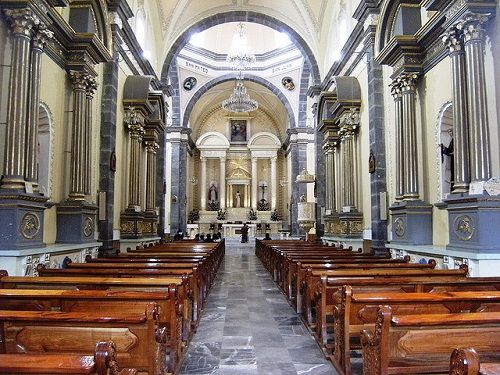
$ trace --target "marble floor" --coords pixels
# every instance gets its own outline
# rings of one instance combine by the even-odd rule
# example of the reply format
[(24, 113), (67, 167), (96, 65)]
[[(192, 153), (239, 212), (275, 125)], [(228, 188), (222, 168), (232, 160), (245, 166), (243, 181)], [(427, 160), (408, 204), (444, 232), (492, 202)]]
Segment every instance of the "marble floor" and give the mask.
[(242, 244), (229, 239), (226, 243), (226, 256), (209, 296), (200, 323), (187, 352), (180, 374), (185, 375), (211, 374), (226, 375), (337, 375), (332, 365), (327, 361), (313, 338), (286, 300), (254, 253), (255, 243)]

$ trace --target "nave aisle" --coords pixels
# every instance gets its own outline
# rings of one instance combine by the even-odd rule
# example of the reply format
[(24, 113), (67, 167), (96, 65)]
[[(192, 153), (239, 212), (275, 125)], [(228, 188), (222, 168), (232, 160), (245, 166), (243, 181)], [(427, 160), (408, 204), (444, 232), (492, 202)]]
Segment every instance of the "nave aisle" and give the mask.
[(242, 244), (230, 239), (226, 241), (226, 255), (210, 294), (196, 334), (194, 335), (181, 370), (181, 375), (215, 374), (220, 375), (336, 375), (334, 368), (324, 356), (313, 338), (272, 280), (268, 273), (254, 254), (254, 242)]

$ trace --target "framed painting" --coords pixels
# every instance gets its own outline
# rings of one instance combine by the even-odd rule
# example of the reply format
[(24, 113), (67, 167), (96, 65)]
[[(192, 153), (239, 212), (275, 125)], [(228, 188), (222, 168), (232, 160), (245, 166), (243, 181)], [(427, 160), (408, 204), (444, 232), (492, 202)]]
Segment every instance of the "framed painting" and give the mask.
[(233, 143), (246, 143), (247, 141), (247, 120), (236, 119), (234, 120), (230, 120), (230, 142)]

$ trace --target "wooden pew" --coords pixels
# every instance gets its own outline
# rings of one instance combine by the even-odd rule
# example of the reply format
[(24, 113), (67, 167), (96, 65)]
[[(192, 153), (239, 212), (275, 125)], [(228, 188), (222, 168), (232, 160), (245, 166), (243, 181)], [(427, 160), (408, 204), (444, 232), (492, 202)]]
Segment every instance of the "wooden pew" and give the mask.
[(128, 367), (137, 369), (139, 373), (152, 375), (166, 372), (167, 368), (168, 341), (167, 337), (168, 333), (165, 327), (159, 327), (158, 318), (160, 312), (156, 304), (152, 303), (147, 305), (143, 313), (115, 312), (111, 317), (96, 311), (76, 312), (42, 311), (22, 311), (0, 310), (0, 335), (3, 339), (3, 354), (55, 354), (59, 353), (76, 354), (93, 354), (96, 340), (103, 341), (114, 340), (116, 357), (122, 367)]
[(315, 308), (315, 314), (313, 314), (316, 321), (315, 331), (315, 335), (321, 347), (327, 352), (331, 352), (328, 341), (333, 341), (333, 337), (328, 334), (328, 328), (333, 326), (333, 324), (328, 325), (326, 321), (333, 320), (335, 306), (341, 305), (342, 301), (342, 287), (348, 285), (352, 293), (400, 292), (406, 293), (419, 292), (423, 293), (451, 291), (472, 291), (476, 290), (489, 291), (500, 291), (500, 278), (465, 278), (452, 276), (438, 277), (421, 277), (417, 276), (409, 277), (350, 278), (336, 278), (321, 276), (321, 284), (316, 286), (312, 303)]
[(182, 323), (182, 307), (179, 302), (178, 293), (176, 285), (172, 285), (167, 292), (123, 291), (77, 290), (43, 290), (21, 289), (0, 289), (0, 310), (19, 310), (78, 312), (84, 312), (93, 311), (100, 314), (112, 316), (125, 310), (131, 313), (143, 313), (149, 304), (154, 303), (158, 304), (158, 323), (163, 333), (161, 340), (165, 341), (169, 351), (168, 360), (168, 372), (177, 372), (184, 350), (181, 339)]
[(500, 374), (500, 362), (490, 363), (481, 363), (478, 353), (472, 348), (463, 348), (461, 349), (455, 349), (452, 353), (450, 359), (450, 366), (449, 375), (496, 375)]
[(115, 269), (111, 268), (101, 269), (80, 269), (76, 268), (66, 269), (51, 269), (42, 264), (38, 264), (37, 269), (40, 276), (49, 277), (57, 276), (60, 277), (72, 276), (77, 277), (93, 277), (98, 276), (102, 277), (123, 278), (137, 277), (146, 278), (165, 278), (176, 277), (178, 278), (187, 277), (190, 283), (190, 290), (192, 291), (194, 319), (196, 322), (201, 312), (205, 295), (208, 287), (204, 285), (198, 273), (194, 273), (193, 270), (179, 269)]
[(483, 358), (496, 360), (500, 359), (500, 314), (496, 312), (441, 314), (394, 315), (390, 306), (382, 306), (378, 311), (374, 328), (362, 331), (361, 336), (363, 351), (363, 375), (442, 373), (449, 373), (449, 354), (454, 348), (462, 346), (475, 346)]
[(117, 290), (161, 291), (167, 292), (170, 285), (175, 285), (179, 293), (179, 298), (183, 306), (183, 318), (182, 339), (187, 344), (198, 322), (198, 318), (193, 299), (192, 291), (190, 289), (188, 277), (143, 278), (137, 277), (126, 278), (90, 277), (73, 277), (69, 276), (63, 277), (54, 276), (50, 277), (19, 277), (7, 275), (0, 277), (0, 289), (56, 289), (79, 290), (106, 290), (110, 291)]
[(94, 356), (62, 353), (58, 354), (0, 354), (0, 373), (5, 375), (16, 374), (49, 375), (59, 374), (106, 375), (133, 375), (137, 374), (136, 369), (131, 369), (127, 368), (120, 371), (117, 363), (115, 347), (112, 342), (99, 342), (96, 346)]
[(498, 315), (500, 311), (500, 291), (447, 292), (431, 293), (398, 293), (394, 292), (358, 293), (353, 293), (351, 286), (343, 286), (342, 300), (334, 310), (334, 343), (333, 362), (338, 371), (344, 374), (351, 374), (350, 353), (352, 346), (358, 346), (360, 330), (371, 328), (377, 320), (377, 313), (379, 306), (390, 306), (394, 314), (402, 315), (409, 314), (449, 314), (465, 312), (494, 312)]
[(321, 276), (329, 276), (338, 278), (351, 277), (349, 278), (372, 277), (396, 277), (423, 276), (432, 277), (445, 276), (466, 277), (468, 272), (468, 267), (464, 264), (460, 269), (450, 270), (422, 269), (399, 269), (395, 268), (387, 269), (382, 268), (380, 269), (363, 269), (325, 270), (316, 270), (308, 268), (303, 280), (301, 276), (297, 278), (297, 309), (304, 314), (307, 322), (311, 327), (315, 324), (312, 312), (314, 297), (314, 292), (318, 283), (321, 283)]

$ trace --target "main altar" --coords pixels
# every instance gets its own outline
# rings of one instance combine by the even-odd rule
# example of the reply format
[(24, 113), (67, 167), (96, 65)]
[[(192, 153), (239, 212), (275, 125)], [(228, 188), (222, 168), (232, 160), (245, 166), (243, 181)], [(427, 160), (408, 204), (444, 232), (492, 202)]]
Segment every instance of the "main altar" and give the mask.
[[(248, 116), (245, 128), (247, 133), (239, 136), (238, 141), (233, 141), (229, 128), (232, 119), (228, 118), (228, 130), (223, 132), (212, 131), (204, 133), (197, 139), (196, 146), (199, 156), (192, 159), (191, 193), (194, 199), (190, 211), (197, 211), (196, 220), (192, 220), (188, 225), (188, 236), (192, 237), (197, 233), (204, 234), (220, 232), (224, 237), (237, 237), (241, 235), (240, 230), (245, 222), (249, 227), (249, 237), (263, 236), (267, 233), (278, 235), (282, 229), (282, 217), (288, 194), (288, 186), (278, 176), (285, 173), (285, 158), (280, 154), (281, 142), (276, 135), (266, 131), (253, 132), (251, 118)], [(243, 121), (239, 116), (238, 121)]]

